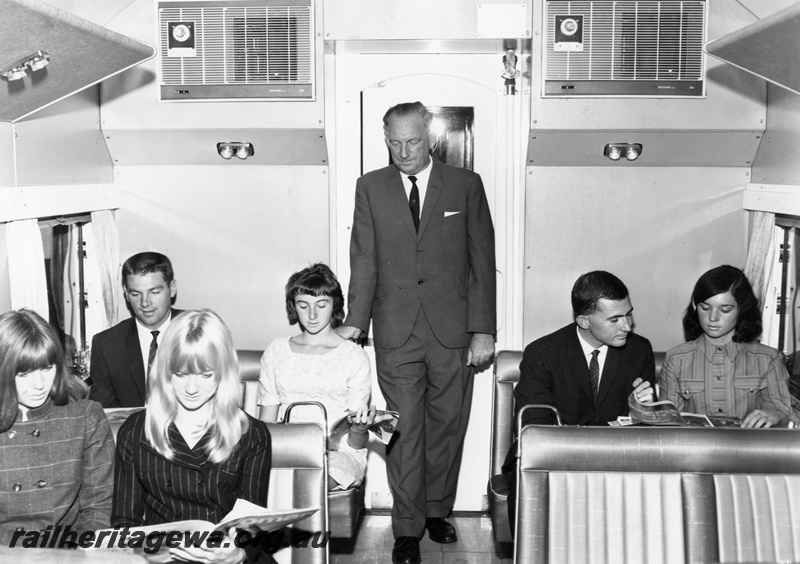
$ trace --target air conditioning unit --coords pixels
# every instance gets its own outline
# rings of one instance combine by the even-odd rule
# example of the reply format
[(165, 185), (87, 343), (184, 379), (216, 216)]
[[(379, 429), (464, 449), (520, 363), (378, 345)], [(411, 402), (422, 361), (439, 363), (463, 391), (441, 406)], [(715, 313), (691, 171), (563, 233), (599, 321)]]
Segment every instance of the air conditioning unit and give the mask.
[(315, 54), (313, 0), (176, 0), (158, 2), (160, 98), (165, 101), (188, 100), (314, 100)]
[(591, 0), (583, 1), (561, 0), (546, 0), (544, 10), (545, 45), (543, 56), (543, 97), (607, 96), (616, 97), (705, 97), (705, 61), (703, 50), (706, 34), (706, 0)]

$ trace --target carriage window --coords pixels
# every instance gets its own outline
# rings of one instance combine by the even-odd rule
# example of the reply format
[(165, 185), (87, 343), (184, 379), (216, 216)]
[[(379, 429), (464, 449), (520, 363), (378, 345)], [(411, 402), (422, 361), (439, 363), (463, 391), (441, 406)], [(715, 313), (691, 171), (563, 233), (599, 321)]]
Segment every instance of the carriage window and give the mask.
[(102, 300), (99, 296), (99, 273), (95, 261), (87, 259), (92, 247), (92, 227), (89, 214), (45, 219), (39, 221), (44, 253), (49, 312), (49, 322), (56, 328), (64, 344), (67, 361), (74, 373), (83, 379), (88, 378), (89, 345), (94, 334), (103, 328), (99, 315), (104, 315)]
[(773, 277), (776, 294), (774, 329), (777, 324), (777, 348), (781, 351), (790, 375), (790, 390), (794, 398), (800, 402), (800, 334), (800, 302), (797, 289), (800, 276), (800, 262), (796, 253), (800, 247), (800, 220), (796, 218), (789, 218), (777, 216), (776, 221), (776, 229), (778, 254)]

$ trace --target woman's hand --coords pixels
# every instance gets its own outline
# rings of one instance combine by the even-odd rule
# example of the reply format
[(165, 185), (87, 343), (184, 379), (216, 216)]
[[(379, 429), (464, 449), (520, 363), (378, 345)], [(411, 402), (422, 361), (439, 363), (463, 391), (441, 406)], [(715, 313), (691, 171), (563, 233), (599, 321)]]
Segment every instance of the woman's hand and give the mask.
[(204, 564), (242, 564), (246, 559), (246, 555), (244, 550), (236, 546), (234, 540), (236, 537), (236, 529), (231, 527), (219, 546), (214, 548), (208, 547), (206, 541), (199, 546), (193, 546), (185, 545), (175, 548), (169, 548), (171, 558), (181, 561), (192, 562), (198, 562)]
[(373, 423), (374, 423), (376, 414), (376, 406), (368, 407), (367, 405), (359, 407), (359, 409), (350, 416), (351, 423), (350, 432), (354, 432), (358, 434), (366, 432)]
[(375, 424), (392, 419), (392, 414), (386, 414), (377, 415), (377, 410), (375, 405), (369, 407), (364, 405), (351, 415), (350, 419), (351, 423), (350, 430), (348, 434), (348, 443), (352, 448), (357, 449), (364, 448), (368, 441), (367, 430)]
[(782, 418), (776, 411), (764, 409), (758, 409), (749, 413), (742, 422), (741, 427), (746, 428), (769, 428), (781, 422)]

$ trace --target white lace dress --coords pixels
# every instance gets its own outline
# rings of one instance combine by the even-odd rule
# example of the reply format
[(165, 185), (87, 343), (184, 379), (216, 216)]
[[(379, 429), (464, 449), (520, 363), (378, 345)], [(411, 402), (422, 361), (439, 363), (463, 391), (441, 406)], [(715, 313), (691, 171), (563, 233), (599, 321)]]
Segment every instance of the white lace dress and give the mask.
[[(354, 411), (369, 402), (371, 387), (371, 370), (368, 356), (361, 347), (349, 341), (343, 343), (335, 349), (325, 354), (306, 354), (294, 352), (290, 347), (289, 338), (277, 338), (267, 347), (261, 359), (259, 405), (280, 405), (278, 420), (283, 420), (285, 407), (294, 402), (305, 401), (317, 401), (325, 405), (329, 427), (349, 410)], [(343, 489), (362, 483), (365, 474), (367, 449), (352, 449), (344, 439), (336, 451), (330, 451), (328, 458), (328, 473)], [(321, 422), (321, 414), (318, 408), (311, 406), (300, 406), (293, 409), (290, 415), (290, 422)]]

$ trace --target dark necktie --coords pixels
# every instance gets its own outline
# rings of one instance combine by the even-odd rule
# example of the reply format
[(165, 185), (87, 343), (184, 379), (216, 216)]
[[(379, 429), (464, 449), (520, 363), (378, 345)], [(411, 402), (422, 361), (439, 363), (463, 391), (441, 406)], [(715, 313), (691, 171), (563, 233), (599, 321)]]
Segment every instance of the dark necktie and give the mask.
[(157, 337), (160, 331), (156, 330), (151, 332), (152, 336), (152, 340), (150, 344), (149, 351), (148, 360), (147, 373), (148, 375), (154, 361), (158, 348)]
[(591, 354), (592, 356), (589, 366), (589, 372), (591, 381), (593, 396), (593, 401), (597, 402), (596, 401), (598, 393), (599, 385), (600, 374), (598, 358), (600, 350), (593, 350)]
[(408, 177), (412, 184), (412, 185), (409, 197), (409, 203), (413, 221), (416, 229), (418, 231), (420, 219), (420, 212), (419, 191), (416, 182), (417, 177), (412, 175)]

